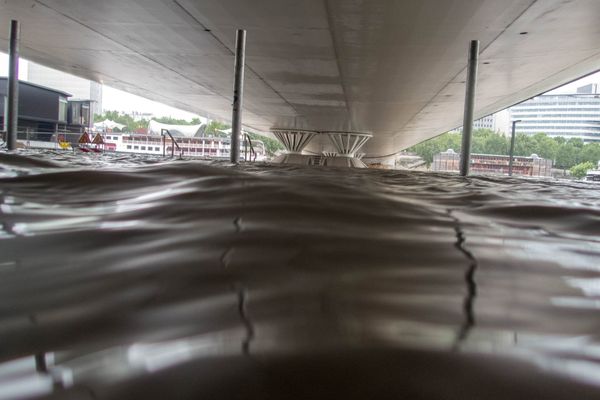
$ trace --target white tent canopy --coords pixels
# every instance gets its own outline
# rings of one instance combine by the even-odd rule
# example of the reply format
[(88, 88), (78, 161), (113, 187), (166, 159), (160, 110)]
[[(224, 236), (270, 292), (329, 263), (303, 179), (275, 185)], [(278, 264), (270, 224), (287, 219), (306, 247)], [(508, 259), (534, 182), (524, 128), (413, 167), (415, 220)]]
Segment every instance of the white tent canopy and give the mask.
[(106, 120), (94, 124), (94, 129), (99, 130), (115, 129), (116, 128), (120, 130), (121, 130), (126, 127), (126, 125), (120, 124), (114, 121), (107, 119)]
[(181, 137), (195, 137), (203, 125), (172, 125), (160, 123), (154, 120), (150, 120), (148, 128), (148, 133), (152, 135), (160, 135), (163, 128), (170, 131), (171, 135)]

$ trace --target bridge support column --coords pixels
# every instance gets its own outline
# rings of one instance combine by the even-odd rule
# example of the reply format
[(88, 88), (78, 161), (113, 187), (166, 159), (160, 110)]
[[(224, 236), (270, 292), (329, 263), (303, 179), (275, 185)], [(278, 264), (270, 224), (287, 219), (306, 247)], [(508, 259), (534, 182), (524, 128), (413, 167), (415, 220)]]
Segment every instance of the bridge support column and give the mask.
[(288, 154), (301, 154), (303, 150), (318, 133), (314, 131), (309, 131), (289, 129), (272, 129), (271, 131), (279, 141), (285, 148)]
[(469, 173), (471, 157), (471, 147), (474, 118), (475, 96), (477, 81), (479, 54), (479, 50), (480, 44), (478, 40), (473, 40), (470, 44), (469, 59), (466, 86), (466, 92), (462, 140), (462, 144), (460, 168), (460, 174), (466, 177)]
[(235, 73), (233, 107), (232, 124), (231, 142), (230, 159), (231, 163), (238, 163), (240, 154), (240, 139), (242, 127), (242, 116), (243, 100), (244, 80), (245, 58), (246, 30), (238, 30), (236, 38)]
[(11, 24), (10, 33), (8, 82), (7, 111), (6, 119), (7, 133), (6, 141), (8, 150), (14, 150), (17, 146), (18, 111), (19, 93), (19, 52), (20, 30), (20, 25), (18, 21), (12, 19)]
[(327, 134), (330, 140), (336, 149), (338, 154), (337, 156), (355, 158), (358, 152), (372, 137), (372, 135), (368, 134), (348, 132), (328, 132)]

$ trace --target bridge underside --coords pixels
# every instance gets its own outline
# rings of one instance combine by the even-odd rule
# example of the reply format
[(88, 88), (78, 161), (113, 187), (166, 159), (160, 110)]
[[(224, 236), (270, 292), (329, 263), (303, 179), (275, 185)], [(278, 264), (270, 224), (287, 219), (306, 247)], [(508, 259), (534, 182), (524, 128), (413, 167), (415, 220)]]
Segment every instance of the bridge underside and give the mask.
[[(7, 49), (9, 19), (19, 19), (22, 24), (22, 56), (42, 64), (223, 121), (230, 121), (233, 83), (233, 56), (235, 29), (248, 29), (245, 126), (264, 133), (272, 128), (364, 132), (375, 135), (362, 150), (370, 157), (390, 154), (461, 125), (467, 48), (470, 39), (480, 39), (482, 51), (476, 117), (481, 117), (600, 68), (600, 23), (600, 2), (592, 0), (506, 0), (414, 0), (410, 1), (282, 0), (243, 1), (239, 0), (8, 0), (0, 3), (0, 48)], [(326, 142), (316, 140), (311, 145), (316, 152), (322, 150)]]

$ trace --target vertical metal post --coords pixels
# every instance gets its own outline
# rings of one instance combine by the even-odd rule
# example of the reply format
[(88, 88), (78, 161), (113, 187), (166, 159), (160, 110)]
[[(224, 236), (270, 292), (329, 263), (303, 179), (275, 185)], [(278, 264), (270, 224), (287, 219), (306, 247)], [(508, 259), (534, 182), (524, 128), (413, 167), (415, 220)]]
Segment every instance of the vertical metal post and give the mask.
[(512, 124), (512, 129), (511, 140), (509, 156), (510, 156), (509, 161), (509, 168), (508, 175), (512, 177), (513, 169), (514, 151), (515, 145), (516, 125), (521, 120), (514, 120)]
[(241, 133), (242, 121), (243, 96), (244, 80), (245, 58), (246, 30), (238, 30), (236, 37), (235, 71), (234, 93), (233, 106), (232, 127), (231, 142), (230, 159), (231, 163), (238, 163), (240, 150), (239, 141)]
[(463, 177), (469, 174), (471, 155), (471, 146), (474, 118), (475, 96), (477, 81), (479, 54), (479, 48), (480, 44), (478, 40), (472, 40), (470, 46), (468, 68), (466, 86), (466, 92), (463, 127), (460, 173)]
[(19, 52), (20, 30), (19, 22), (15, 20), (11, 20), (10, 36), (9, 59), (8, 95), (7, 100), (8, 104), (6, 117), (7, 121), (7, 137), (6, 141), (8, 150), (15, 150), (17, 146), (18, 111), (19, 93), (19, 73), (18, 69), (19, 61)]

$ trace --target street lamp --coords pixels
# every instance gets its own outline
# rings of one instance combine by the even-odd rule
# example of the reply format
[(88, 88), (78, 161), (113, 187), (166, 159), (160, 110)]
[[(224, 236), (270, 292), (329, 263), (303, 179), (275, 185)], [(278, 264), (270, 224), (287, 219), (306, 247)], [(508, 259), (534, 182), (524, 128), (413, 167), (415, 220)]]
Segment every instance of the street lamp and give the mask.
[(520, 120), (514, 120), (512, 124), (512, 131), (511, 140), (510, 151), (509, 168), (508, 175), (512, 177), (513, 167), (514, 154), (515, 140), (516, 124), (522, 121)]

